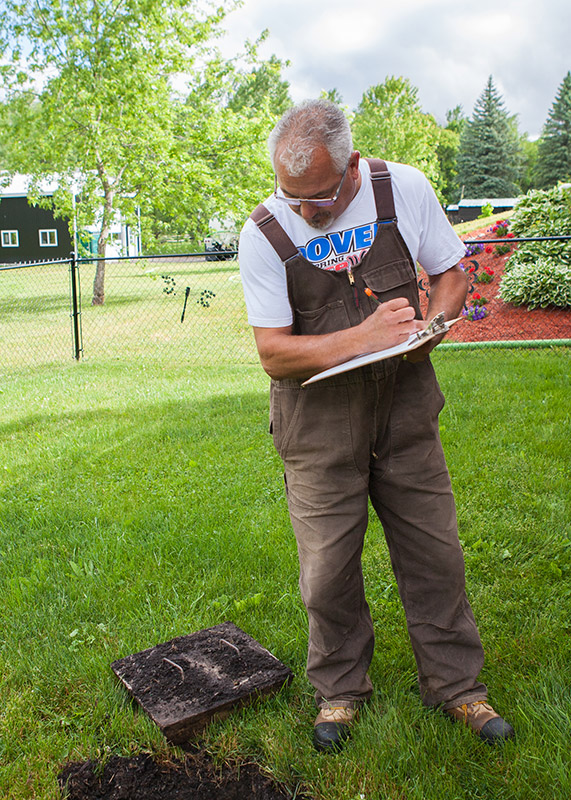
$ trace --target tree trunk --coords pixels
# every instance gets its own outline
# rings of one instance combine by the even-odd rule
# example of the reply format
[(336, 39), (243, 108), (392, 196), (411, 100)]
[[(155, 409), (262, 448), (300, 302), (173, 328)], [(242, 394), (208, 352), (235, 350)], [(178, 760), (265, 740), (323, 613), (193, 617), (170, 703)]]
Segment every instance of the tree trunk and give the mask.
[(98, 256), (95, 277), (93, 287), (92, 305), (103, 305), (105, 301), (105, 270), (106, 264), (105, 260), (106, 250), (106, 246), (110, 231), (113, 215), (113, 193), (108, 189), (105, 194), (105, 198), (102, 224), (98, 239)]

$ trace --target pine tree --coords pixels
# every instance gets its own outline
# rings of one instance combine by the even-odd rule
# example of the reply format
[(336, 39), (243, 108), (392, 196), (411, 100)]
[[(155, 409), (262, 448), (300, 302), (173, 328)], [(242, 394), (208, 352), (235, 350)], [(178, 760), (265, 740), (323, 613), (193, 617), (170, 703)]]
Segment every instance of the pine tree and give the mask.
[(458, 174), (457, 181), (461, 196), (475, 198), (511, 197), (519, 193), (518, 177), (520, 173), (521, 157), (519, 138), (514, 118), (508, 115), (501, 97), (496, 89), (491, 75), (483, 92), (475, 104), (472, 118), (465, 123), (461, 135), (458, 156)]
[(538, 144), (538, 158), (535, 172), (537, 188), (546, 189), (562, 181), (571, 181), (571, 72), (568, 72), (561, 84), (543, 129), (542, 136)]

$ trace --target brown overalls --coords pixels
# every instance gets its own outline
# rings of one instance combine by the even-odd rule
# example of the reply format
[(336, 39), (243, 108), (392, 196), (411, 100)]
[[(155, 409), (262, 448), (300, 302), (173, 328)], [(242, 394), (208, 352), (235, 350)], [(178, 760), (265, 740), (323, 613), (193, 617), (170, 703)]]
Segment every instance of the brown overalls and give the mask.
[[(318, 706), (335, 700), (335, 706), (368, 699), (372, 686), (367, 674), (374, 648), (373, 625), (364, 592), (361, 557), (368, 518), (369, 496), (384, 530), (416, 660), (422, 701), (427, 705), (444, 704), (445, 709), (486, 697), (486, 687), (477, 680), (483, 664), (483, 649), (465, 590), (464, 562), (458, 538), (454, 500), (438, 431), (438, 415), (445, 403), (429, 359), (414, 364), (396, 356), (301, 388), (301, 381), (289, 379), (271, 382), (271, 419), (274, 442), (284, 464), (289, 511), (298, 546), (301, 594), (309, 617), (308, 677), (315, 688)], [(382, 301), (404, 296), (420, 315), (416, 269), (396, 222), (390, 176), (383, 161), (371, 160), (371, 170), (379, 225), (372, 246), (360, 263), (347, 272), (322, 271), (304, 258), (265, 206), (259, 206), (251, 215), (285, 264), (294, 335), (324, 334), (357, 325), (376, 308), (363, 290), (369, 286)]]

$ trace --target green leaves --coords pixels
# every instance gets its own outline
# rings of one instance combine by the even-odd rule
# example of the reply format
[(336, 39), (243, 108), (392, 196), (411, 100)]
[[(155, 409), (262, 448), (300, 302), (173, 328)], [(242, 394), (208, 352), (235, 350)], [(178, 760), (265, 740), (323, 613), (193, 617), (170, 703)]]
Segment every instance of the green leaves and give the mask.
[(441, 182), (440, 168), (436, 151), (440, 140), (441, 130), (432, 116), (422, 111), (418, 97), (418, 90), (405, 78), (392, 76), (386, 79), (384, 83), (369, 88), (364, 94), (353, 119), (352, 128), (355, 148), (361, 151), (363, 156), (381, 156), (387, 160), (407, 163), (422, 170), (438, 192)]
[(499, 289), (499, 294), (504, 302), (510, 302), (516, 305), (527, 305), (529, 309), (553, 306), (561, 308), (571, 308), (571, 265), (556, 264), (545, 259), (539, 259), (536, 264), (518, 264), (511, 269), (503, 276)]
[[(544, 308), (552, 305), (559, 308), (571, 308), (571, 241), (522, 242), (506, 264), (506, 270), (499, 288), (499, 294), (503, 301), (534, 308)], [(518, 202), (517, 209), (511, 220), (511, 229), (517, 237), (537, 237), (571, 235), (571, 188), (557, 187), (548, 191), (532, 191)]]

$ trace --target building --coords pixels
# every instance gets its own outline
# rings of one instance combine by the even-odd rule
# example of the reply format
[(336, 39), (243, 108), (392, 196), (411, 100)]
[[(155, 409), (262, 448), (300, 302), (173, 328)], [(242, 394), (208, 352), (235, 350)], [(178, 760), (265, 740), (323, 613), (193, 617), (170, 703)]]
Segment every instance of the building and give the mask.
[[(26, 180), (24, 176), (15, 176), (10, 185), (0, 192), (0, 263), (13, 263), (51, 260), (70, 257), (74, 250), (73, 242), (69, 230), (68, 219), (56, 218), (51, 210), (31, 204), (28, 200)], [(47, 189), (46, 196), (51, 196), (51, 192)]]
[[(0, 264), (8, 264), (45, 261), (70, 258), (72, 254), (78, 255), (79, 251), (78, 243), (70, 232), (69, 218), (56, 218), (52, 210), (35, 205), (28, 200), (28, 191), (29, 177), (22, 175), (15, 175), (9, 186), (0, 191)], [(105, 255), (110, 258), (124, 255), (129, 256), (136, 256), (140, 254), (140, 234), (129, 226), (117, 219), (112, 226)], [(98, 230), (95, 224), (81, 234), (81, 254), (96, 255)], [(55, 190), (55, 185), (45, 185), (45, 196), (50, 198)]]
[(517, 198), (488, 198), (484, 199), (463, 199), (457, 204), (451, 204), (446, 207), (446, 213), (450, 222), (454, 225), (463, 222), (471, 221), (478, 218), (481, 214), (484, 206), (489, 205), (493, 208), (492, 214), (500, 214), (513, 209), (517, 203)]

